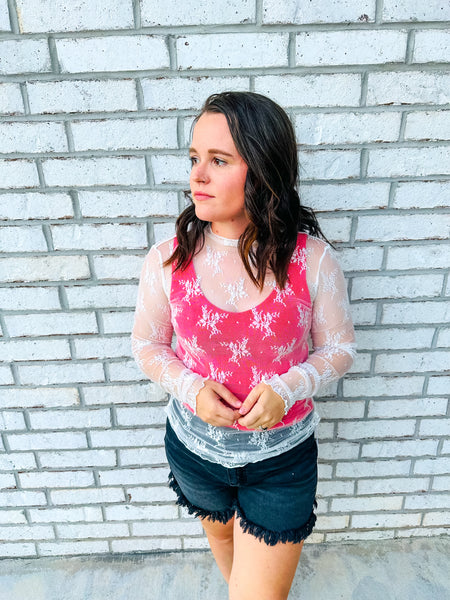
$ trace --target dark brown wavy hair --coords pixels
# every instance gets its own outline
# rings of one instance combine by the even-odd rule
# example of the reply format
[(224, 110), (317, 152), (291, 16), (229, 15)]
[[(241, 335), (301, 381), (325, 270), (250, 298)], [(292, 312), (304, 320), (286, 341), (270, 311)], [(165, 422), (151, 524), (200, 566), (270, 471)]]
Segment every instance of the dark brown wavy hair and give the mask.
[[(272, 270), (280, 289), (285, 287), (290, 259), (295, 249), (298, 232), (306, 232), (326, 240), (312, 209), (301, 204), (297, 189), (298, 171), (297, 147), (292, 123), (283, 108), (265, 96), (250, 92), (236, 92), (230, 91), (211, 95), (206, 101), (194, 123), (205, 113), (220, 113), (225, 116), (236, 148), (248, 167), (244, 191), (246, 212), (250, 222), (240, 237), (238, 247), (239, 253), (251, 280), (262, 290), (268, 267)], [(184, 192), (191, 204), (179, 215), (176, 223), (177, 247), (165, 264), (176, 263), (176, 269), (184, 270), (197, 252), (201, 250), (205, 241), (205, 229), (209, 223), (197, 218), (189, 192)]]

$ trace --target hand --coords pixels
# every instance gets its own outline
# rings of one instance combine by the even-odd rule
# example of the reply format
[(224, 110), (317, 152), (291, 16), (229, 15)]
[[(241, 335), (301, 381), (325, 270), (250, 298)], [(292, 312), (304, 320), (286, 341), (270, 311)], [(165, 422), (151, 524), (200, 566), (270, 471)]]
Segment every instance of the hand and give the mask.
[(265, 383), (259, 383), (248, 395), (238, 412), (243, 415), (238, 421), (239, 425), (252, 429), (262, 428), (267, 429), (281, 421), (285, 414), (285, 406), (284, 401), (281, 396), (274, 391), (271, 386)]
[(226, 387), (218, 382), (208, 379), (198, 393), (196, 399), (196, 415), (204, 421), (214, 426), (232, 426), (241, 415), (237, 410), (242, 406), (242, 402), (235, 397)]

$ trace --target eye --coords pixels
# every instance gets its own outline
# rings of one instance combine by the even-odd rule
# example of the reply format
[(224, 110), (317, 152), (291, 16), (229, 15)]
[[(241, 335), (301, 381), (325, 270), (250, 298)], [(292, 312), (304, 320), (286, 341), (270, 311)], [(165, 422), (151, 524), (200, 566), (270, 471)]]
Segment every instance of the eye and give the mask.
[(213, 163), (217, 166), (223, 166), (227, 164), (226, 161), (223, 160), (217, 157), (214, 157), (213, 159)]
[(189, 159), (192, 167), (193, 166), (196, 164), (197, 164), (198, 158), (194, 156), (190, 156)]

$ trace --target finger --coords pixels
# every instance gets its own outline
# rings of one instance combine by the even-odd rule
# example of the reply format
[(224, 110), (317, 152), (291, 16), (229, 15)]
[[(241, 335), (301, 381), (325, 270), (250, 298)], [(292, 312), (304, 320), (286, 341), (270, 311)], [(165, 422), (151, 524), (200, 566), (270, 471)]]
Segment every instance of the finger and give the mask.
[(222, 384), (218, 382), (212, 382), (211, 386), (214, 390), (226, 403), (235, 408), (238, 409), (242, 406), (242, 402), (227, 388)]
[(264, 412), (258, 405), (252, 409), (250, 413), (245, 416), (240, 418), (237, 422), (241, 425), (251, 429), (255, 429), (268, 419), (264, 416)]
[(257, 385), (256, 387), (252, 389), (243, 403), (239, 410), (241, 415), (245, 415), (250, 412), (260, 397), (262, 392)]

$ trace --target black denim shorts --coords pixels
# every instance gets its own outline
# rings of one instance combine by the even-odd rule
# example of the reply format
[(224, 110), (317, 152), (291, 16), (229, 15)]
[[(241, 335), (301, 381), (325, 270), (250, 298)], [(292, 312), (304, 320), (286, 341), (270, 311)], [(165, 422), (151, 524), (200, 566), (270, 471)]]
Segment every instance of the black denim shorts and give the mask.
[(292, 449), (277, 456), (236, 468), (228, 468), (201, 458), (191, 451), (180, 441), (167, 421), (165, 441), (166, 454), (170, 467), (169, 484), (178, 496), (178, 504), (187, 508), (190, 514), (226, 524), (236, 513), (243, 530), (271, 545), (281, 542), (301, 542), (312, 532), (316, 519), (314, 511), (317, 480), (317, 445), (314, 435)]

